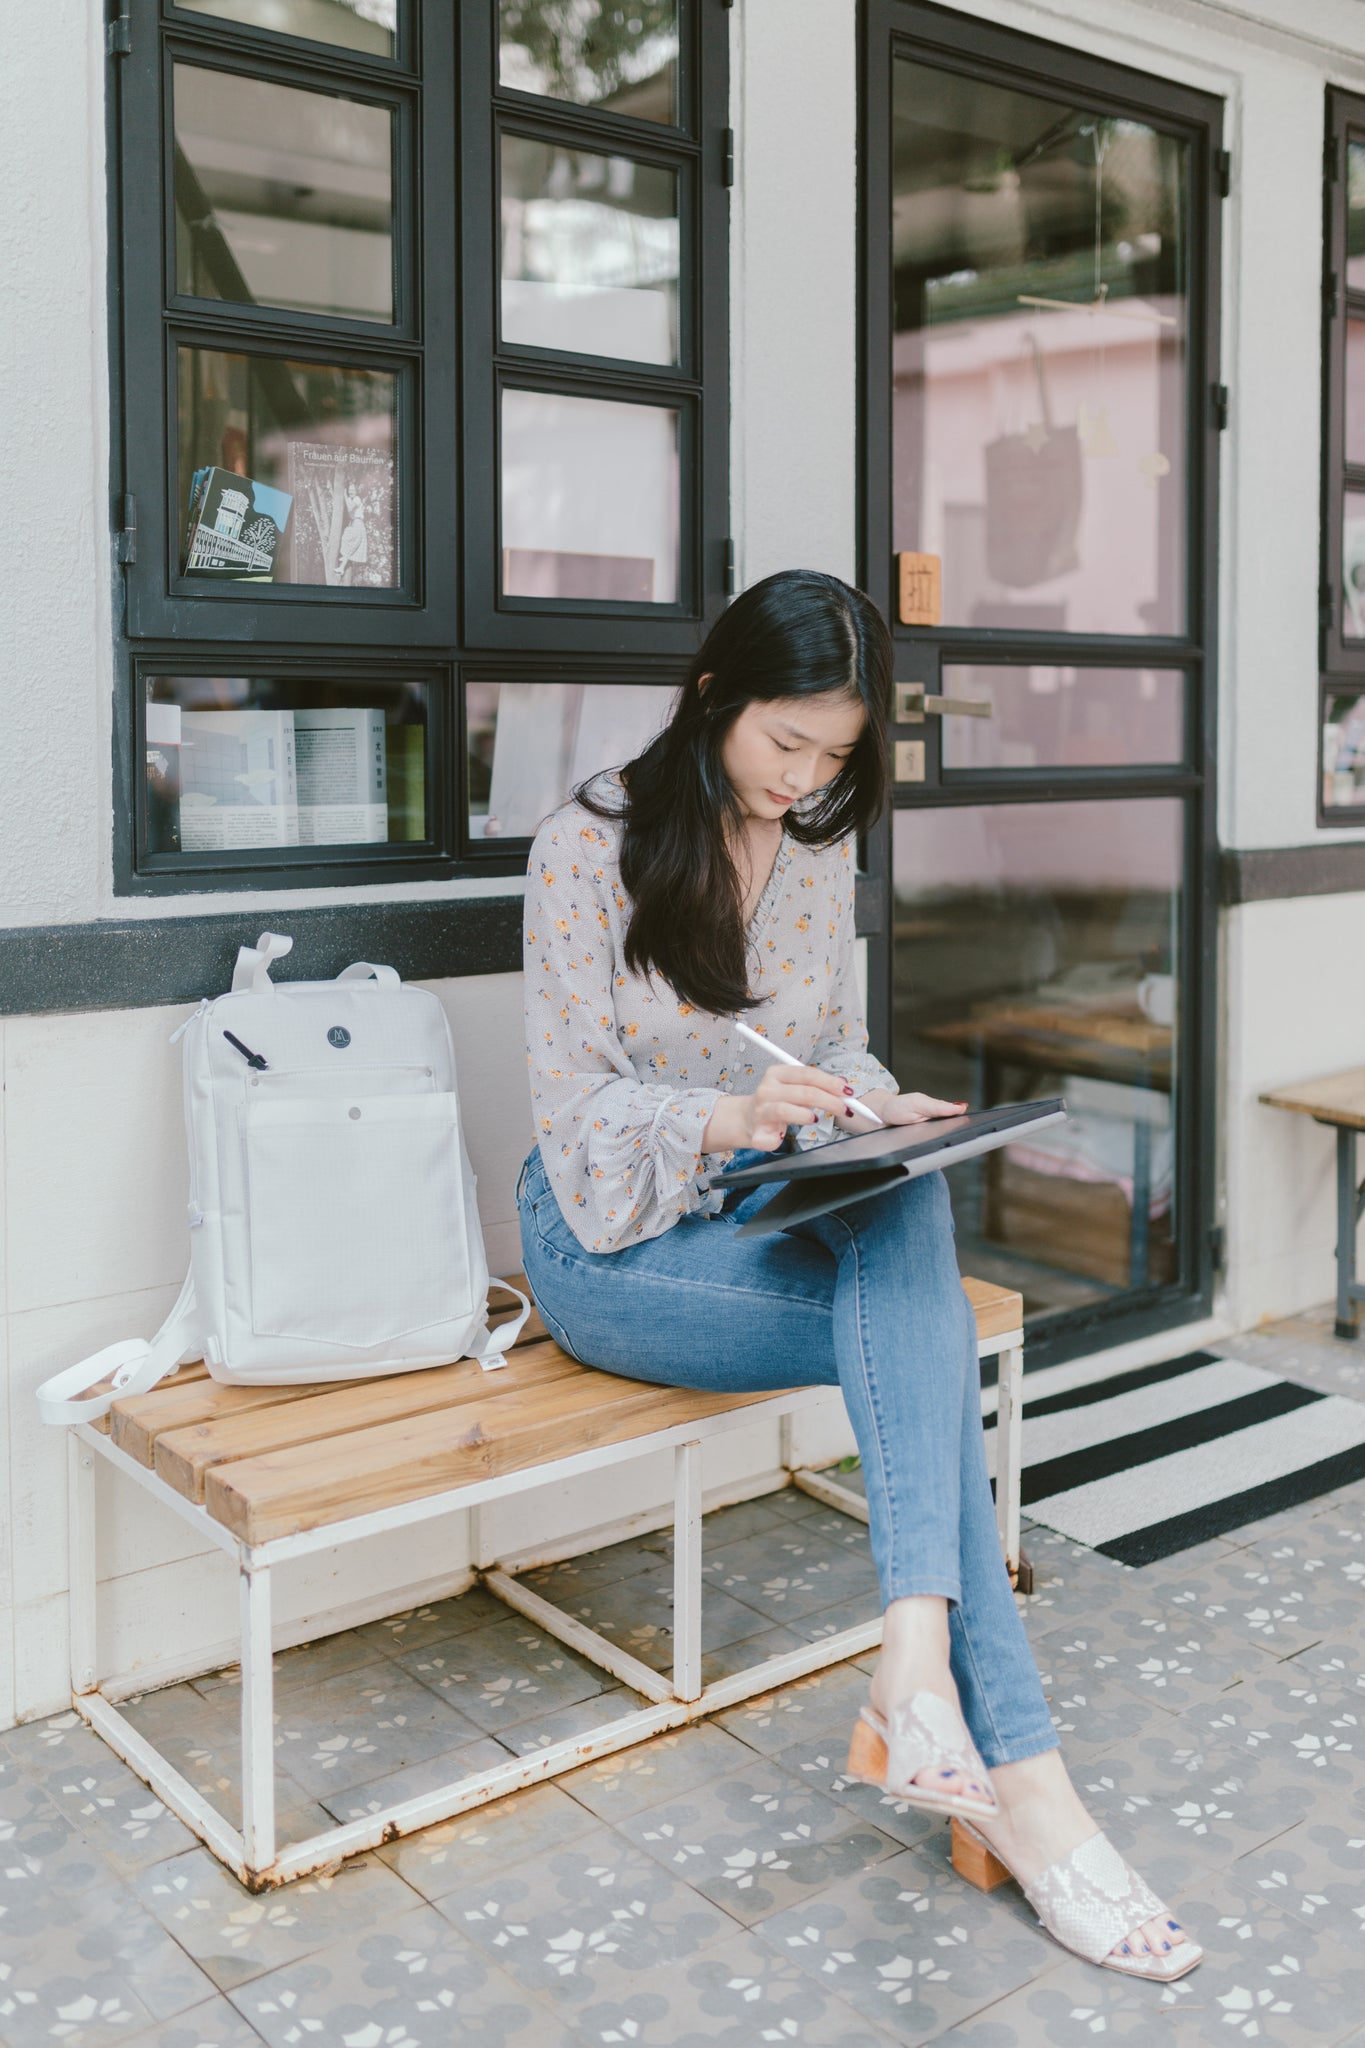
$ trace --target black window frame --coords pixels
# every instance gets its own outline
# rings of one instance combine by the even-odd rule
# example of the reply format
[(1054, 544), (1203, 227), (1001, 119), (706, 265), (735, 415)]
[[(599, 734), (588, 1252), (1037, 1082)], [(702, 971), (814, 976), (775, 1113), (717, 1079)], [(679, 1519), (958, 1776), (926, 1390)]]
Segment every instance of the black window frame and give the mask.
[(1325, 800), (1323, 739), (1329, 698), (1355, 690), (1365, 698), (1365, 640), (1348, 640), (1344, 634), (1343, 567), (1344, 502), (1347, 491), (1365, 492), (1365, 465), (1348, 463), (1346, 455), (1345, 380), (1347, 332), (1351, 319), (1365, 320), (1365, 288), (1351, 289), (1347, 283), (1348, 151), (1353, 142), (1365, 147), (1365, 96), (1330, 86), (1327, 91), (1324, 149), (1322, 469), (1319, 687), (1318, 691), (1316, 820), (1320, 829), (1365, 824), (1365, 798), (1353, 805), (1328, 805)]
[[(528, 840), (469, 841), (463, 685), (470, 680), (582, 680), (675, 683), (729, 594), (728, 275), (728, 11), (725, 0), (680, 0), (679, 124), (672, 126), (502, 89), (497, 82), (497, 5), (400, 0), (397, 51), (387, 58), (187, 12), (172, 0), (110, 0), (110, 192), (111, 518), (115, 547), (114, 885), (117, 896), (374, 884), (523, 873)], [(396, 372), (400, 584), (392, 590), (288, 586), (203, 590), (179, 574), (176, 349), (197, 343), (224, 350)], [(172, 77), (177, 61), (366, 100), (394, 108), (393, 243), (394, 321), (347, 319), (186, 295), (177, 289)], [(356, 679), (368, 665), (428, 683), (427, 838), (422, 844), (159, 856), (149, 848), (144, 778), (146, 675), (192, 673)], [(498, 597), (496, 394), (504, 385), (675, 406), (680, 420), (680, 590), (677, 604), (651, 606)], [(504, 131), (673, 167), (678, 177), (680, 230), (679, 363), (669, 367), (501, 344), (498, 215), (501, 136)]]

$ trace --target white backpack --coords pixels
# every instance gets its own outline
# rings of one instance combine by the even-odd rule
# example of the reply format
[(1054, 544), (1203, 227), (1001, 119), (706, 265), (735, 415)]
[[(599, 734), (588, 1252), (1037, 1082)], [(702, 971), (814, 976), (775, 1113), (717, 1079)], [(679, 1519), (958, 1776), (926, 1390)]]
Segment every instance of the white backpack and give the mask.
[[(184, 1095), (190, 1162), (191, 1268), (174, 1309), (154, 1339), (119, 1342), (49, 1380), (37, 1393), (45, 1421), (91, 1420), (120, 1395), (144, 1391), (185, 1361), (202, 1357), (214, 1379), (231, 1385), (355, 1380), (473, 1357), (487, 1369), (500, 1366), (530, 1312), (523, 1295), (521, 1313), (490, 1336), (486, 1315), (489, 1274), (459, 1112), (453, 1050), (444, 1008), (430, 991), (403, 985), (393, 968), (356, 962), (331, 982), (270, 982), (269, 963), (291, 951), (292, 939), (269, 933), (239, 952), (230, 993), (202, 1004), (184, 1026)], [(77, 1398), (106, 1378), (113, 1391)]]

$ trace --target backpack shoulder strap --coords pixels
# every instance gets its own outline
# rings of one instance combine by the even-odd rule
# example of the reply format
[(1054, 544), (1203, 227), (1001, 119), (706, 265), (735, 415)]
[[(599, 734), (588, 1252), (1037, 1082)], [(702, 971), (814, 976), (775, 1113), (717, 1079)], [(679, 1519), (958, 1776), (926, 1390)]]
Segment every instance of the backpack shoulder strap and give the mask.
[(490, 1279), (488, 1287), (511, 1294), (521, 1305), (521, 1313), (511, 1320), (500, 1324), (491, 1332), (485, 1320), (471, 1338), (466, 1354), (478, 1361), (484, 1370), (495, 1370), (506, 1365), (505, 1352), (515, 1344), (531, 1313), (531, 1303), (527, 1296), (504, 1280)]
[[(147, 1391), (181, 1364), (199, 1353), (197, 1312), (192, 1275), (187, 1275), (176, 1303), (161, 1328), (151, 1340), (121, 1340), (45, 1381), (36, 1391), (43, 1421), (59, 1425), (90, 1421), (104, 1414), (118, 1396)], [(109, 1383), (103, 1392), (89, 1396), (88, 1389), (105, 1381)]]

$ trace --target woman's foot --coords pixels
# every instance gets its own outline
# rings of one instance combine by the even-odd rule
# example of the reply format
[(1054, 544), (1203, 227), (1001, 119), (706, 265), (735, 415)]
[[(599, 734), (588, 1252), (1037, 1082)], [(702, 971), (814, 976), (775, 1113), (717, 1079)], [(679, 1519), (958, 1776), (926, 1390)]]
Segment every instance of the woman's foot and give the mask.
[[(947, 1600), (932, 1596), (913, 1596), (892, 1602), (885, 1611), (881, 1654), (871, 1682), (871, 1705), (886, 1721), (897, 1706), (910, 1701), (916, 1693), (931, 1692), (946, 1701), (961, 1721), (960, 1701), (950, 1669)], [(977, 1802), (991, 1799), (990, 1780), (968, 1772), (939, 1766), (916, 1772), (910, 1783), (947, 1798), (964, 1798)]]
[[(1073, 1787), (1057, 1749), (1019, 1762), (995, 1767), (990, 1776), (1000, 1809), (995, 1818), (973, 1820), (973, 1826), (1022, 1884), (1030, 1884), (1042, 1871), (1065, 1858), (1082, 1842), (1099, 1831)], [(1110, 1952), (1116, 1957), (1135, 1958), (1151, 1955), (1166, 1959), (1188, 1939), (1181, 1923), (1171, 1915), (1162, 1915), (1132, 1929)]]

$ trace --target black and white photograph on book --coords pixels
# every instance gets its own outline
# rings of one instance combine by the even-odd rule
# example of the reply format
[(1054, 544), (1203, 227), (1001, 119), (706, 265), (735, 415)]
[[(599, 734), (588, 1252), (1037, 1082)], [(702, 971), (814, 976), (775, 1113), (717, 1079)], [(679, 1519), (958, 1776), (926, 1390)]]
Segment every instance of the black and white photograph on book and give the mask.
[(1095, 2039), (1365, 2048), (1365, 8), (1332, 0), (301, 0), (95, 0), (31, 9), (6, 41), (6, 304), (0, 494), (7, 506), (0, 912), (0, 2048), (439, 2048), (1089, 2046)]

